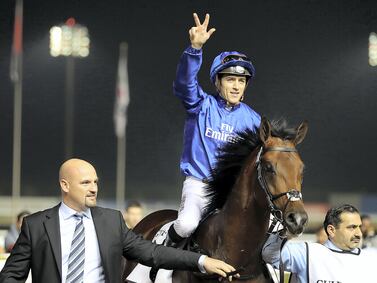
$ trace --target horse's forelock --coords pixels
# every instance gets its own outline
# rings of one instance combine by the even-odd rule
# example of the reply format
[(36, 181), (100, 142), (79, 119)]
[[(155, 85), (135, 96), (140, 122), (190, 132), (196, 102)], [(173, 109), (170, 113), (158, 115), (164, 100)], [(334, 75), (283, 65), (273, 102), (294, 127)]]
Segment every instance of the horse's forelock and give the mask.
[(278, 120), (273, 120), (270, 122), (271, 126), (271, 136), (279, 138), (285, 140), (294, 140), (297, 134), (297, 129), (290, 127), (285, 119), (276, 119)]

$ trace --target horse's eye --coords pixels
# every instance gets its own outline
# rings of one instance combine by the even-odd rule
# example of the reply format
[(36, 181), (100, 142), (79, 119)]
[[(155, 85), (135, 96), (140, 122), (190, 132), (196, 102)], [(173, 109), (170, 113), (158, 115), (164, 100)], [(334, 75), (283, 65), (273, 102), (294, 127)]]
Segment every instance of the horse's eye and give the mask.
[(265, 163), (263, 168), (266, 173), (275, 174), (276, 174), (275, 170), (272, 164), (270, 163)]

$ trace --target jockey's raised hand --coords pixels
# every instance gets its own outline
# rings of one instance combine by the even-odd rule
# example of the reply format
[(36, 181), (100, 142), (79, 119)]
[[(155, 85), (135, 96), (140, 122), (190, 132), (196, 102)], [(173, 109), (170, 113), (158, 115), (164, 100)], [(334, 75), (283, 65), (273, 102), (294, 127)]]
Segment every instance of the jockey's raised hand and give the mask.
[(192, 47), (196, 49), (201, 49), (202, 47), (210, 37), (215, 31), (215, 28), (211, 28), (211, 29), (207, 31), (209, 22), (210, 16), (207, 12), (203, 23), (201, 24), (198, 16), (195, 12), (193, 15), (195, 26), (190, 29), (189, 32), (191, 44)]

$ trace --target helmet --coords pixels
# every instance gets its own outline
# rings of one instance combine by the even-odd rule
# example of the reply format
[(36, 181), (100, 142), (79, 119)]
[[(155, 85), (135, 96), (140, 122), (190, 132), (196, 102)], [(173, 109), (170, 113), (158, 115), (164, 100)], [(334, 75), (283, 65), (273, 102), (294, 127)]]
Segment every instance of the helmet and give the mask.
[(255, 73), (255, 69), (250, 59), (245, 55), (236, 51), (232, 51), (228, 52), (223, 52), (218, 55), (214, 60), (211, 67), (210, 72), (210, 77), (211, 81), (215, 84), (217, 74), (221, 73), (228, 74), (243, 75), (247, 77), (254, 77)]

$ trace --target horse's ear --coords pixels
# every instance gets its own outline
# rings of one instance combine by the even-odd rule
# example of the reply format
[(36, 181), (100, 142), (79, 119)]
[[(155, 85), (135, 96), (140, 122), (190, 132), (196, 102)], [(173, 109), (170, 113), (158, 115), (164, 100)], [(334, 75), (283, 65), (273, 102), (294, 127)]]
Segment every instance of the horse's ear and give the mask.
[(264, 144), (270, 136), (271, 134), (271, 126), (267, 118), (263, 116), (260, 124), (259, 133), (260, 138), (263, 143)]
[(294, 144), (297, 145), (301, 143), (304, 139), (307, 133), (308, 129), (308, 123), (309, 122), (305, 121), (298, 126), (296, 136), (294, 140)]

